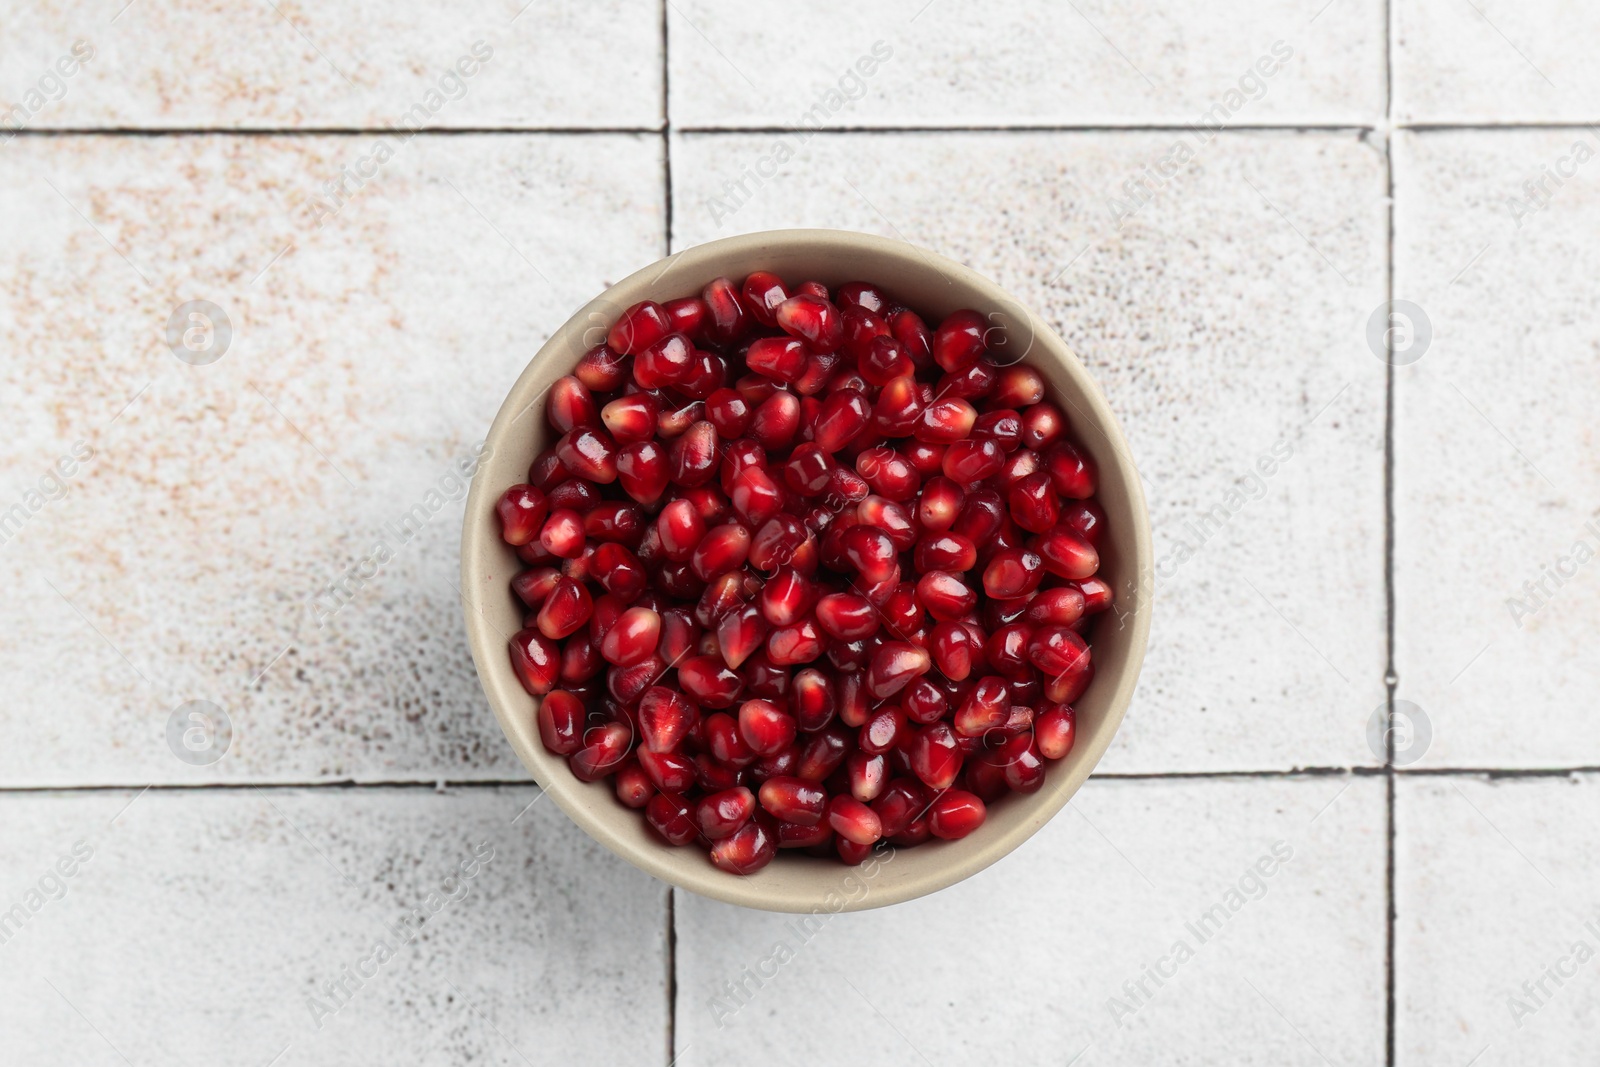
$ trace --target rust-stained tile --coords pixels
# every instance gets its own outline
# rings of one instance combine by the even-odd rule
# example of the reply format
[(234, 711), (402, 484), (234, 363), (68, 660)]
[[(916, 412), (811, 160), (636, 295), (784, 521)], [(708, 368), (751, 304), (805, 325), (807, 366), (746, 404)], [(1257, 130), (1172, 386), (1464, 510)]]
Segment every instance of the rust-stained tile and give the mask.
[[(0, 189), (13, 223), (0, 253), (0, 374), (11, 420), (0, 455), (8, 474), (0, 568), (12, 596), (0, 646), (9, 742), (0, 758), (4, 784), (275, 779), (471, 778), (522, 774), (484, 704), (460, 623), (456, 583), (462, 474), (508, 386), (553, 327), (605, 285), (661, 254), (661, 143), (655, 136), (456, 136), (409, 140), (339, 137), (28, 138), (0, 152)], [(168, 737), (173, 710), (194, 699), (218, 704), (232, 721), (228, 754), (214, 763), (187, 711)], [(167, 345), (168, 317), (194, 300), (212, 301), (229, 322), (185, 319)], [(324, 186), (344, 169), (376, 176), (334, 198)], [(368, 166), (386, 143), (393, 155)]]

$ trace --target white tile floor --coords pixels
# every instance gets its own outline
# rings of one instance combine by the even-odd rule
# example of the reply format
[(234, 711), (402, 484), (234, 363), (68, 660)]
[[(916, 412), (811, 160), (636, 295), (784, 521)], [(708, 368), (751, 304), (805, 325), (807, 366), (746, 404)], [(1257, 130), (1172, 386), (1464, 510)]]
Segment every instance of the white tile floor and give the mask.
[[(1597, 97), (1586, 51), (1600, 15), (1551, 0), (1270, 0), (1152, 5), (926, 0), (797, 6), (760, 0), (218, 5), (193, 0), (0, 3), (0, 126), (0, 268), (0, 365), (9, 431), (0, 442), (0, 575), (13, 592), (0, 633), (0, 1023), (8, 1061), (32, 1064), (652, 1063), (1431, 1064), (1587, 1062), (1600, 1009), (1594, 693), (1600, 498), (1594, 448)], [(731, 233), (788, 225), (841, 226), (902, 236), (964, 260), (1008, 286), (1062, 330), (1104, 385), (1145, 472), (1157, 547), (1158, 614), (1141, 689), (1100, 776), (1027, 846), (977, 878), (922, 902), (834, 919), (815, 931), (666, 890), (593, 844), (530, 787), (485, 707), (463, 642), (455, 582), (460, 505), (450, 467), (479, 440), (505, 388), (546, 335), (593, 292), (666, 251)], [(433, 489), (445, 503), (338, 615), (321, 619), (314, 599)], [(224, 357), (204, 367), (175, 360), (164, 333), (177, 305), (214, 302), (233, 328)], [(228, 753), (210, 764), (176, 758), (166, 730), (176, 707), (200, 698), (227, 709)], [(1388, 759), (1367, 734), (1392, 696), (1420, 710)], [(1370, 346), (1390, 295), (1402, 304), (1392, 369)], [(384, 933), (433, 894), (438, 910), (414, 937)], [(1248, 474), (1274, 448), (1289, 456), (1270, 479)], [(375, 949), (384, 935), (404, 943), (366, 978)], [(1221, 931), (1189, 928), (1220, 903)], [(780, 941), (795, 958), (761, 976)]]

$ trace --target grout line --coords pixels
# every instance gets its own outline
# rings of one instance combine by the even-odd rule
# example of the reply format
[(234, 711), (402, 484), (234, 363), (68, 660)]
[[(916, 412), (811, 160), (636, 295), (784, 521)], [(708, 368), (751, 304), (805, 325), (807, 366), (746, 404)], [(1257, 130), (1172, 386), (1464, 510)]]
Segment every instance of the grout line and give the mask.
[[(671, 0), (662, 0), (660, 22), (662, 78), (661, 86), (662, 100), (661, 131), (663, 158), (664, 231), (663, 236), (663, 257), (671, 257), (673, 238), (673, 195), (671, 142), (672, 134), (670, 103), (669, 17)], [(666, 889), (664, 969), (666, 1006), (665, 1049), (665, 1065), (672, 1067), (677, 1062), (676, 1037), (677, 982), (676, 935), (676, 887), (668, 885)]]
[[(1383, 488), (1384, 506), (1384, 575), (1386, 664), (1384, 678), (1387, 721), (1393, 723), (1398, 677), (1395, 667), (1394, 498), (1394, 412), (1395, 369), (1391, 357), (1384, 360), (1385, 381)], [(1396, 1067), (1396, 969), (1395, 965), (1396, 901), (1396, 816), (1395, 741), (1393, 729), (1386, 729), (1384, 762), (1386, 827), (1385, 888), (1385, 1067)], [(1386, 186), (1386, 220), (1385, 299), (1392, 310), (1394, 297), (1395, 237), (1393, 144), (1394, 67), (1393, 63), (1394, 19), (1393, 0), (1385, 0), (1385, 121), (1390, 127), (1384, 134), (1384, 166)]]
[[(1413, 778), (1482, 777), (1490, 780), (1511, 779), (1563, 778), (1578, 775), (1600, 775), (1600, 765), (1575, 765), (1559, 767), (1531, 768), (1464, 767), (1414, 768), (1363, 766), (1343, 767), (1323, 766), (1276, 770), (1248, 770), (1093, 773), (1090, 781), (1233, 780), (1285, 780), (1347, 776)], [(0, 795), (17, 794), (121, 792), (141, 789), (179, 793), (185, 792), (261, 790), (350, 791), (366, 789), (451, 790), (515, 788), (540, 788), (532, 778), (516, 779), (324, 781), (165, 783), (129, 782), (75, 785), (0, 785)]]

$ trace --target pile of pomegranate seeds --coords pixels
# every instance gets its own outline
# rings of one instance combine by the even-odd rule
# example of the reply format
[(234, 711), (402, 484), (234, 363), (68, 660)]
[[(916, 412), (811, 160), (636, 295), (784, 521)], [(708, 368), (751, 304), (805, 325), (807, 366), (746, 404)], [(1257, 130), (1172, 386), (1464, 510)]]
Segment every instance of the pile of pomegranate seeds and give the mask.
[(859, 864), (880, 839), (898, 846), (965, 837), (983, 824), (988, 805), (1007, 792), (1033, 793), (1075, 740), (1074, 702), (1093, 678), (1086, 625), (1112, 602), (1095, 547), (1104, 526), (1093, 463), (1069, 440), (1067, 416), (1046, 398), (1043, 377), (1027, 365), (999, 366), (985, 349), (991, 326), (976, 310), (955, 311), (934, 328), (870, 283), (787, 285), (761, 271), (741, 285), (716, 278), (696, 297), (634, 305), (549, 393), (547, 419), (560, 438), (497, 503), (504, 537), (528, 566), (511, 583), (526, 610), (526, 627), (510, 641), (510, 659), (524, 687), (541, 699), (536, 717), (542, 743), (585, 782), (611, 776), (617, 796), (673, 847), (699, 842), (719, 869), (749, 875), (787, 847)]

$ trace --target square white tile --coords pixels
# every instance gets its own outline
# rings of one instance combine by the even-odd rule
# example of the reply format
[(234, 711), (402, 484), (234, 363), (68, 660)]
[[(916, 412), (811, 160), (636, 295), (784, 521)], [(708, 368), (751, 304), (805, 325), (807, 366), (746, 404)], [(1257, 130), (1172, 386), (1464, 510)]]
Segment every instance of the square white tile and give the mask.
[[(818, 134), (798, 154), (781, 160), (775, 135), (689, 134), (674, 138), (674, 248), (737, 232), (789, 226), (833, 226), (897, 236), (951, 256), (994, 278), (1056, 326), (1104, 386), (1145, 475), (1156, 545), (1157, 601), (1151, 647), (1138, 696), (1102, 769), (1121, 771), (1279, 769), (1380, 763), (1366, 742), (1366, 720), (1384, 698), (1383, 489), (1384, 363), (1367, 347), (1366, 324), (1383, 299), (1387, 229), (1383, 155), (1353, 134), (1229, 134), (1199, 144), (1177, 132)], [(1180, 145), (1195, 147), (1190, 163), (1141, 205), (1126, 190)], [(759, 184), (741, 176), (771, 170)]]

